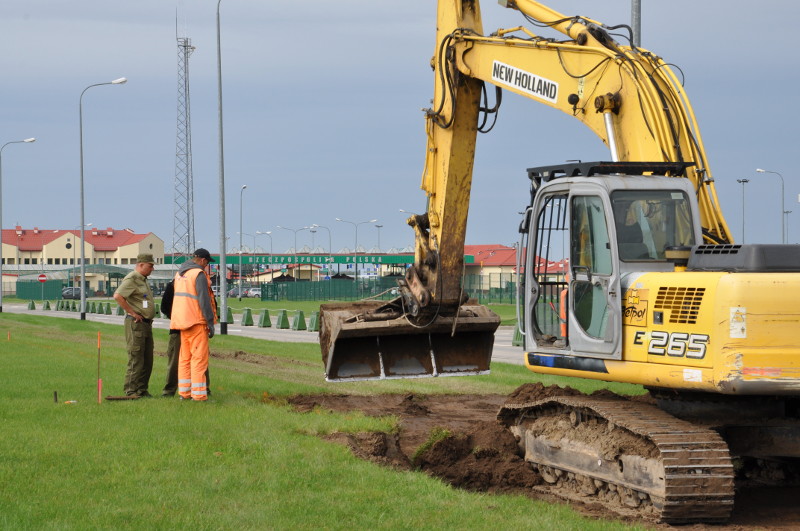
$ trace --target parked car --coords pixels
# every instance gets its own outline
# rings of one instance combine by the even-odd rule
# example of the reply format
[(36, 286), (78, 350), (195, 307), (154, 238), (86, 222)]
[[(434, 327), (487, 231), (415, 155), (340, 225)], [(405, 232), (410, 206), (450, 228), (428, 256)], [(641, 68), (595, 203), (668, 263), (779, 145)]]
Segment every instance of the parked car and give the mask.
[[(228, 293), (227, 297), (230, 298), (238, 298), (239, 296), (239, 287), (237, 286), (228, 291)], [(241, 296), (243, 297), (247, 297), (248, 289), (249, 288), (243, 287), (241, 289)]]
[(250, 288), (247, 292), (248, 297), (261, 299), (261, 288)]
[(81, 293), (79, 287), (67, 287), (62, 289), (62, 295), (61, 293), (63, 299), (81, 299)]

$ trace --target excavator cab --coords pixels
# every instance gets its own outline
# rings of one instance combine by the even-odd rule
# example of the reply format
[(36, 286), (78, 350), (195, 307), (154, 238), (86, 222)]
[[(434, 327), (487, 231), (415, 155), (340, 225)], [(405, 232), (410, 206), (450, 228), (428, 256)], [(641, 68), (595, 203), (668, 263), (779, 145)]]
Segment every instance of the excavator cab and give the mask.
[(622, 359), (622, 326), (628, 323), (628, 302), (623, 300), (625, 279), (644, 271), (674, 271), (674, 265), (666, 259), (666, 248), (695, 245), (697, 239), (695, 229), (698, 225), (684, 180), (648, 175), (643, 177), (642, 172), (681, 173), (686, 164), (656, 163), (583, 163), (574, 165), (534, 168), (529, 170), (534, 186), (534, 195), (521, 230), (523, 237), (520, 247), (528, 252), (524, 260), (524, 296), (520, 300), (525, 345), (530, 365), (560, 363), (574, 366), (591, 364), (590, 359)]

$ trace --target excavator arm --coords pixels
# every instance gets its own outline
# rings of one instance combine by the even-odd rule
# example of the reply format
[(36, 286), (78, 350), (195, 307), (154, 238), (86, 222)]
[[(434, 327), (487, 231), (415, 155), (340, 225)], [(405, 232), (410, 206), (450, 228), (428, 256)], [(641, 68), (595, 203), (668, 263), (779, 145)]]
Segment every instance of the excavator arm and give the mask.
[[(387, 303), (367, 302), (321, 306), (320, 343), (328, 380), (339, 380), (477, 374), (488, 372), (494, 333), (500, 319), (485, 307), (467, 303), (468, 296), (463, 289), (464, 260), (463, 256), (477, 132), (491, 130), (505, 89), (563, 111), (584, 123), (609, 146), (612, 161), (693, 162), (685, 177), (691, 180), (698, 197), (704, 234), (708, 241), (720, 243), (732, 240), (721, 213), (692, 109), (671, 69), (659, 57), (643, 49), (617, 43), (603, 24), (585, 17), (566, 17), (531, 0), (501, 0), (501, 5), (518, 11), (533, 25), (552, 28), (564, 34), (565, 40), (546, 39), (521, 26), (484, 35), (478, 0), (438, 0), (436, 48), (431, 63), (435, 79), (433, 107), (426, 110), (427, 149), (421, 187), (427, 195), (427, 211), (407, 219), (416, 232), (415, 261), (399, 284), (400, 297)], [(495, 105), (488, 105), (486, 85), (496, 86)]]
[[(730, 243), (732, 238), (721, 211), (693, 110), (680, 84), (669, 65), (652, 53), (640, 48), (618, 44), (603, 25), (585, 17), (567, 17), (532, 0), (501, 0), (500, 4), (519, 11), (534, 25), (551, 27), (567, 37), (562, 41), (540, 37), (524, 27), (498, 30), (489, 36), (482, 35), (478, 1), (442, 0), (439, 5), (436, 54), (433, 59), (435, 74), (434, 108), (426, 114), (428, 141), (422, 187), (429, 196), (429, 218), (440, 219), (449, 211), (466, 219), (463, 197), (448, 196), (450, 188), (459, 188), (455, 181), (463, 181), (461, 194), (468, 196), (471, 177), (465, 161), (471, 162), (474, 149), (474, 134), (481, 108), (475, 97), (482, 83), (488, 83), (560, 110), (584, 123), (609, 147), (612, 161), (693, 162), (695, 167), (687, 174), (697, 192), (704, 235), (710, 243)], [(463, 230), (452, 231), (450, 225), (441, 224), (432, 236), (441, 241), (443, 232), (463, 236)], [(456, 167), (447, 159), (459, 161)]]

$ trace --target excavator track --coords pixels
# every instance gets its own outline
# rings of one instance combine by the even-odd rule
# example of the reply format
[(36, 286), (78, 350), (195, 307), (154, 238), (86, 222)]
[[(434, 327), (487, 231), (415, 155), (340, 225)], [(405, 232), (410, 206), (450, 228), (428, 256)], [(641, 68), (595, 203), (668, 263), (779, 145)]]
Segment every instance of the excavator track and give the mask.
[(727, 444), (716, 432), (676, 418), (651, 405), (618, 398), (579, 396), (563, 396), (516, 404), (506, 403), (497, 416), (517, 437), (526, 460), (534, 464), (547, 482), (576, 490), (582, 496), (594, 496), (606, 503), (618, 502), (624, 507), (640, 511), (649, 518), (672, 524), (701, 522), (720, 523), (728, 520), (734, 504), (734, 471)]

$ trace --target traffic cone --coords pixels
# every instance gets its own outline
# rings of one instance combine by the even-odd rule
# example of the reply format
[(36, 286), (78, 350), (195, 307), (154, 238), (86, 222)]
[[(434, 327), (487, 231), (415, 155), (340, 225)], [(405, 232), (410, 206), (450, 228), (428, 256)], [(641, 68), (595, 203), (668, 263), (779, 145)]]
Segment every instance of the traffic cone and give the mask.
[(523, 344), (523, 338), (518, 326), (515, 326), (512, 341), (512, 346), (522, 346)]
[(307, 328), (303, 311), (301, 310), (297, 310), (294, 317), (292, 325), (292, 330), (306, 330)]
[(253, 324), (252, 313), (250, 308), (244, 308), (242, 314), (241, 321), (241, 325), (244, 326), (252, 326)]
[(313, 332), (319, 332), (319, 312), (315, 311), (310, 314), (308, 325), (308, 331)]
[(262, 309), (260, 313), (258, 325), (260, 327), (271, 327), (271, 321), (268, 309)]
[(277, 319), (276, 328), (281, 329), (289, 329), (290, 327), (286, 310), (280, 310), (280, 312)]

